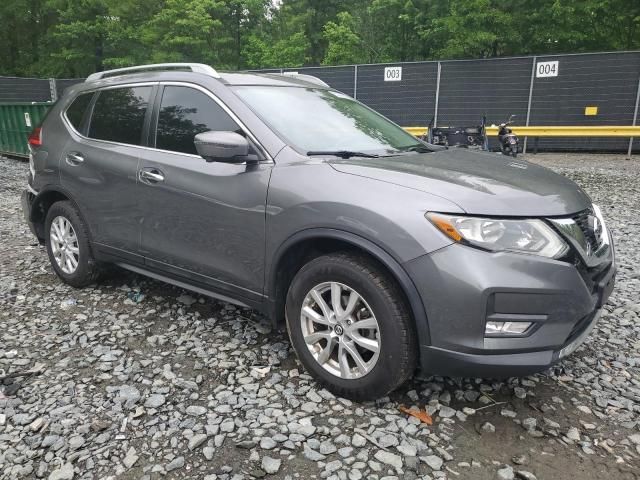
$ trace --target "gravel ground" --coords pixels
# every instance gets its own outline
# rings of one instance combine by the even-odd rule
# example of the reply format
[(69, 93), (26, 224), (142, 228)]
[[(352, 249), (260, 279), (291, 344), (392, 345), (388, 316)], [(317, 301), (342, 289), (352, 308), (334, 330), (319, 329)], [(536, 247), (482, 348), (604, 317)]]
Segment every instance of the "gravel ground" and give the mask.
[[(545, 374), (511, 380), (433, 378), (426, 381), (414, 381), (377, 403), (356, 404), (320, 389), (298, 364), (285, 334), (272, 329), (258, 313), (211, 300), (123, 271), (116, 271), (95, 287), (79, 290), (63, 285), (52, 272), (44, 249), (37, 245), (22, 218), (18, 199), (27, 173), (27, 163), (0, 158), (0, 376), (13, 373), (24, 374), (0, 383), (0, 479), (46, 478), (50, 480), (104, 478), (142, 479), (167, 478), (229, 479), (274, 478), (389, 479), (393, 478), (452, 479), (640, 479), (640, 256), (637, 239), (640, 235), (640, 160), (624, 161), (621, 156), (541, 155), (529, 158), (575, 179), (602, 207), (616, 240), (619, 268), (618, 283), (600, 322), (586, 343), (572, 356)], [(431, 426), (398, 410), (400, 405), (425, 409), (434, 418)]]

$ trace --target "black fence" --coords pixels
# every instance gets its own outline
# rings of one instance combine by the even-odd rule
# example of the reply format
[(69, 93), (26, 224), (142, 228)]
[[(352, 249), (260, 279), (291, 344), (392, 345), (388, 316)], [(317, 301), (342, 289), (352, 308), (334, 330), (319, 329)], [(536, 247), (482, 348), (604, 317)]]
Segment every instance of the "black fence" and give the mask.
[[(638, 98), (640, 91), (640, 52), (603, 53), (428, 62), (419, 62), (331, 67), (309, 67), (292, 69), (268, 70), (272, 72), (295, 72), (317, 76), (333, 87), (355, 97), (403, 126), (425, 126), (432, 122), (440, 126), (478, 125), (485, 115), (489, 124), (498, 124), (516, 114), (515, 125), (545, 126), (638, 125)], [(535, 144), (540, 150), (591, 151), (628, 151), (630, 139), (621, 137), (581, 137), (543, 138), (536, 139)], [(386, 71), (401, 68), (400, 75), (387, 77)], [(633, 150), (640, 148), (640, 139), (633, 139)]]
[[(319, 67), (260, 70), (275, 73), (295, 72), (316, 76), (335, 88), (358, 99), (403, 126), (452, 125), (477, 125), (485, 115), (489, 124), (497, 124), (516, 114), (515, 125), (546, 126), (637, 125), (640, 88), (640, 52), (603, 53), (485, 59)], [(62, 94), (63, 89), (83, 79), (31, 79), (0, 77), (0, 102), (51, 100)], [(536, 145), (540, 150), (627, 151), (631, 140), (619, 137), (537, 138)], [(640, 139), (634, 139), (633, 150), (640, 148)]]
[(17, 77), (0, 77), (0, 103), (35, 102), (52, 102), (61, 96), (66, 88), (73, 85), (84, 81), (84, 78), (68, 79), (48, 79)]
[(0, 103), (27, 102), (44, 102), (52, 100), (51, 81), (47, 79), (43, 79), (16, 77), (0, 77)]

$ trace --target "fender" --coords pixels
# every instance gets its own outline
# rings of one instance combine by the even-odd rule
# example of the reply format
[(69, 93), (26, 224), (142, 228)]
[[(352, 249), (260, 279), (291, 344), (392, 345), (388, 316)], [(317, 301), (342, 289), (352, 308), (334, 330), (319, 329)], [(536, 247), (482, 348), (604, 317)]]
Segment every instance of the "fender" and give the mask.
[(399, 261), (381, 247), (367, 239), (351, 232), (336, 229), (324, 228), (313, 228), (297, 232), (280, 245), (273, 256), (273, 260), (267, 273), (268, 282), (266, 296), (270, 305), (269, 311), (275, 316), (275, 298), (273, 298), (276, 282), (277, 267), (285, 254), (291, 247), (300, 242), (313, 239), (329, 239), (338, 240), (354, 245), (372, 256), (389, 270), (407, 298), (414, 320), (420, 346), (431, 345), (427, 315), (420, 295), (415, 285)]
[(84, 213), (77, 202), (70, 193), (69, 191), (62, 186), (57, 184), (50, 184), (42, 188), (35, 197), (32, 203), (29, 215), (29, 221), (32, 222), (38, 234), (38, 240), (44, 240), (44, 222), (45, 218), (38, 219), (39, 208), (45, 197), (52, 193), (59, 193), (63, 195), (75, 206), (79, 213), (82, 220), (87, 228), (90, 243), (92, 243), (92, 233), (90, 230), (89, 224), (86, 220)]

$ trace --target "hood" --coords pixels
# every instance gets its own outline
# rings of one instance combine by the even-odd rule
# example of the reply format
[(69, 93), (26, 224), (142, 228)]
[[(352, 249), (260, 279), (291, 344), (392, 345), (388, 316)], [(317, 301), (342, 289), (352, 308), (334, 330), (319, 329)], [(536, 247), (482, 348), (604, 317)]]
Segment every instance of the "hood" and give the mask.
[(588, 208), (591, 204), (589, 197), (571, 180), (548, 169), (532, 163), (499, 154), (458, 148), (452, 148), (431, 153), (381, 158), (355, 158), (344, 160), (331, 160), (330, 164), (337, 170), (344, 173), (366, 177), (419, 190), (442, 197), (458, 205), (468, 214), (503, 216), (524, 216), (529, 217), (569, 215)]

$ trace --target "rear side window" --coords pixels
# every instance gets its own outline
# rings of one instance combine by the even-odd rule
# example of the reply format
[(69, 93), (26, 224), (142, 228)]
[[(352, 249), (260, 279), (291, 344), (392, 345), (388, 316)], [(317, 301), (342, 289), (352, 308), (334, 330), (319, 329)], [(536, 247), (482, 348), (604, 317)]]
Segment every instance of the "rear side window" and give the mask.
[(66, 114), (67, 118), (76, 131), (81, 132), (82, 124), (85, 113), (90, 103), (93, 96), (93, 92), (79, 95), (71, 104), (66, 110)]
[(213, 100), (208, 96), (201, 92), (192, 88), (176, 86), (168, 86), (164, 88), (158, 119), (156, 141), (156, 148), (177, 152), (198, 155), (193, 141), (196, 134), (208, 131), (235, 131), (242, 133), (240, 128), (230, 116)]
[(96, 139), (105, 140), (134, 145), (140, 145), (145, 117), (149, 104), (152, 87), (144, 87), (132, 87), (112, 89), (100, 91), (94, 107), (89, 130), (89, 137)]

